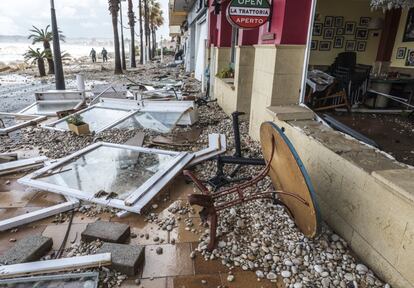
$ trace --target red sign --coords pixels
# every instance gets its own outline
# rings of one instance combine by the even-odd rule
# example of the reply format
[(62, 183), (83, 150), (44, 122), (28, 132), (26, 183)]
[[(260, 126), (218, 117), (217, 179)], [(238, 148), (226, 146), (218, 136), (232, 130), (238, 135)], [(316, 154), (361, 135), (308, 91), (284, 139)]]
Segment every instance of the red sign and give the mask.
[(235, 27), (241, 29), (252, 29), (257, 28), (264, 24), (268, 21), (270, 14), (270, 3), (266, 0), (231, 0), (227, 8), (227, 18), (230, 24)]

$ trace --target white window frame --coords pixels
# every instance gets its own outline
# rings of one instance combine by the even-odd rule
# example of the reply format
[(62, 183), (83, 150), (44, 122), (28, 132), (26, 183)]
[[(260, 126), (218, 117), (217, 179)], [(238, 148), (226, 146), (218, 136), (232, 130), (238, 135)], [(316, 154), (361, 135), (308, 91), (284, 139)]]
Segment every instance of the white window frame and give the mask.
[[(193, 159), (194, 155), (183, 152), (178, 152), (162, 150), (110, 143), (102, 142), (97, 142), (78, 151), (66, 157), (51, 165), (47, 166), (24, 177), (19, 179), (17, 183), (51, 192), (56, 193), (95, 203), (120, 209), (139, 214), (141, 211), (152, 199), (158, 193)], [(97, 198), (92, 194), (76, 189), (49, 183), (36, 179), (51, 170), (65, 165), (75, 159), (100, 147), (109, 147), (118, 148), (147, 153), (152, 153), (175, 156), (169, 165), (158, 171), (133, 192), (124, 200), (118, 199), (111, 199), (107, 200), (102, 198)]]
[(306, 93), (306, 86), (308, 70), (308, 66), (310, 57), (311, 49), (311, 44), (313, 31), (314, 21), (316, 10), (317, 0), (312, 0), (312, 2), (309, 19), (309, 23), (307, 35), (307, 41), (305, 51), (305, 55), (303, 65), (302, 77), (301, 86), (301, 90), (299, 102), (301, 106), (306, 106), (304, 102), (305, 101)]
[(124, 109), (116, 107), (106, 107), (98, 105), (93, 105), (84, 109), (69, 115), (65, 117), (49, 123), (42, 125), (42, 129), (43, 128), (51, 130), (66, 132), (70, 130), (68, 128), (67, 130), (55, 127), (56, 125), (66, 121), (68, 118), (74, 115), (80, 115), (90, 110), (95, 109), (96, 109), (119, 110), (129, 112), (128, 114), (120, 118), (114, 119), (114, 121), (98, 130), (93, 131), (93, 132), (98, 133), (111, 128), (121, 123), (132, 116), (140, 111), (138, 110)]
[(47, 116), (31, 115), (23, 115), (16, 113), (12, 113), (0, 112), (0, 116), (12, 117), (16, 119), (17, 120), (23, 120), (24, 122), (13, 125), (8, 127), (2, 128), (0, 128), (0, 135), (6, 135), (12, 132), (23, 128), (28, 126), (35, 125), (42, 121), (46, 120)]
[[(37, 101), (24, 108), (18, 112), (18, 114), (27, 115), (33, 115), (31, 114), (27, 114), (30, 109), (35, 106), (41, 104), (47, 104), (66, 103), (73, 103), (71, 109), (78, 109), (86, 102), (83, 100), (78, 100), (72, 99), (74, 100), (45, 100)], [(39, 113), (35, 115), (50, 116), (56, 116), (56, 112), (60, 112), (58, 111), (59, 110), (48, 113)]]

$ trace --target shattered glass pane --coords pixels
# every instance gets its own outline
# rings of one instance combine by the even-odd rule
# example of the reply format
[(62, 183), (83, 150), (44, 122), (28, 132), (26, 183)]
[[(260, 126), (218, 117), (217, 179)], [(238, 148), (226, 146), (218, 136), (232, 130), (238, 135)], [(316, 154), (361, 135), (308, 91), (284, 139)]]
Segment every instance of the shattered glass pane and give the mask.
[(104, 146), (101, 146), (75, 159), (71, 162), (58, 168), (53, 171), (48, 171), (49, 176), (39, 177), (38, 180), (82, 191), (93, 196), (100, 192), (100, 196), (107, 197), (112, 194), (111, 198), (114, 198), (123, 200), (127, 197), (160, 170), (170, 165), (175, 156), (145, 152), (141, 152), (128, 149)]
[[(97, 131), (124, 117), (130, 113), (130, 111), (125, 110), (111, 109), (99, 107), (94, 107), (94, 108), (87, 110), (79, 115), (83, 116), (82, 117), (85, 123), (89, 124), (89, 131)], [(66, 121), (61, 121), (54, 125), (54, 127), (64, 130), (69, 130), (68, 126)]]
[(115, 127), (120, 129), (125, 128), (136, 128), (149, 129), (158, 132), (162, 133), (166, 133), (170, 132), (175, 127), (177, 122), (179, 121), (183, 114), (182, 112), (154, 112), (140, 112), (127, 119)]
[[(22, 282), (18, 282), (17, 279), (5, 280), (1, 280), (0, 287), (17, 288), (56, 288), (60, 287), (65, 288), (97, 288), (97, 280), (98, 275), (82, 276), (78, 276), (76, 274), (72, 275), (62, 275), (60, 280), (58, 274), (55, 278), (57, 279), (44, 279), (40, 276), (41, 277), (32, 277), (33, 279), (24, 278), (20, 280)], [(44, 278), (48, 277), (43, 277)]]
[(76, 101), (70, 101), (68, 102), (66, 101), (62, 103), (57, 102), (51, 103), (37, 102), (34, 106), (27, 110), (23, 112), (23, 114), (28, 115), (47, 115), (54, 114), (59, 111), (69, 110), (72, 109), (81, 102), (78, 100), (74, 100)]

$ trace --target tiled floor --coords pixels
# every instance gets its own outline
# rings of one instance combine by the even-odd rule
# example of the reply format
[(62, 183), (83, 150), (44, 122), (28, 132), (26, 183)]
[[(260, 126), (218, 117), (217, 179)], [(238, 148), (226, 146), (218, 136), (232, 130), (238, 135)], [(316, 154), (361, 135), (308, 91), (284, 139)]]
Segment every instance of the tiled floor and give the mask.
[[(227, 281), (229, 269), (218, 260), (207, 261), (199, 254), (192, 260), (189, 254), (197, 248), (199, 238), (206, 228), (202, 226), (198, 214), (199, 208), (194, 207), (195, 212), (180, 216), (181, 220), (177, 221), (174, 229), (170, 232), (160, 229), (157, 224), (146, 221), (143, 216), (131, 214), (123, 218), (113, 217), (108, 213), (102, 213), (92, 218), (78, 212), (74, 216), (66, 247), (68, 247), (73, 243), (79, 243), (81, 233), (85, 228), (87, 224), (99, 220), (127, 223), (131, 228), (131, 232), (136, 234), (137, 238), (131, 238), (130, 245), (146, 245), (145, 256), (145, 263), (140, 275), (132, 277), (123, 283), (121, 287), (174, 288), (198, 288), (211, 287), (215, 288), (220, 285), (230, 288), (253, 288), (284, 287), (265, 280), (258, 282), (254, 273), (237, 269), (233, 270), (236, 279), (232, 282)], [(21, 176), (18, 175), (0, 178), (0, 201), (3, 205), (0, 210), (0, 220), (32, 211), (64, 201), (62, 196), (51, 193), (35, 191), (23, 187), (15, 182)], [(8, 231), (0, 233), (0, 254), (7, 250), (15, 244), (10, 239), (21, 239), (31, 234), (40, 234), (51, 237), (53, 241), (53, 250), (58, 249), (61, 244), (68, 225), (67, 222), (59, 224), (52, 223), (53, 217), (48, 218), (18, 228), (17, 232)], [(193, 184), (186, 184), (182, 177), (178, 177), (170, 186), (169, 190), (155, 201), (158, 207), (152, 210), (158, 214), (159, 218), (167, 217), (171, 214), (167, 209), (174, 201), (181, 200), (186, 203), (187, 195), (194, 192)], [(184, 220), (191, 217), (193, 225), (188, 229)], [(159, 256), (155, 250), (158, 246), (163, 248), (163, 253)], [(154, 240), (154, 236), (164, 240), (162, 244)], [(141, 286), (135, 283), (135, 278), (140, 278)], [(149, 233), (149, 239), (140, 236)], [(6, 180), (10, 180), (10, 184), (5, 184)]]

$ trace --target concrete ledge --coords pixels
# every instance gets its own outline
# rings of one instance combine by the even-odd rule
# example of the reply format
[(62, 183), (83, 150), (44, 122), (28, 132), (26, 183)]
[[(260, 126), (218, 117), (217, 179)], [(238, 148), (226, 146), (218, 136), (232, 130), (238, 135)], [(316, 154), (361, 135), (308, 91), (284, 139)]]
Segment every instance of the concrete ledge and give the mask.
[(314, 112), (311, 110), (305, 107), (297, 105), (289, 105), (287, 106), (270, 106), (266, 108), (269, 113), (274, 117), (276, 117), (280, 120), (282, 121), (301, 120), (309, 120), (314, 119)]
[(396, 169), (392, 170), (374, 171), (371, 175), (382, 183), (389, 187), (393, 190), (398, 192), (407, 198), (407, 200), (414, 202), (414, 169)]

